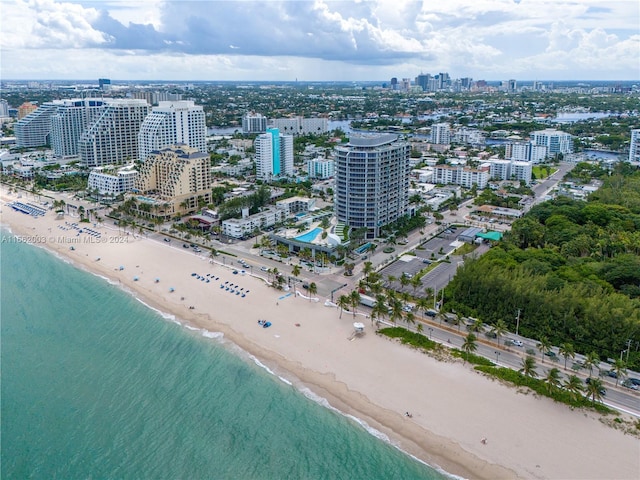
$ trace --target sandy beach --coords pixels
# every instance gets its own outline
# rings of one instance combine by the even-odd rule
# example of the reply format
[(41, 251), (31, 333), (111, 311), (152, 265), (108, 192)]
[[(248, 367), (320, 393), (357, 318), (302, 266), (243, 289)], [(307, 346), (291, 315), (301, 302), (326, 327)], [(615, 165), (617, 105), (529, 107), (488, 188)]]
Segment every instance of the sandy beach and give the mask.
[[(181, 323), (212, 332), (222, 332), (227, 339), (253, 355), (277, 374), (327, 400), (334, 407), (367, 423), (403, 450), (428, 463), (465, 478), (482, 479), (542, 478), (552, 479), (640, 479), (640, 440), (604, 424), (597, 413), (575, 410), (546, 398), (524, 393), (487, 378), (460, 362), (443, 362), (378, 335), (368, 319), (355, 317), (365, 325), (365, 335), (350, 340), (354, 319), (350, 313), (325, 305), (325, 297), (314, 301), (269, 287), (259, 275), (233, 274), (231, 267), (209, 259), (207, 251), (197, 254), (176, 241), (165, 243), (120, 232), (112, 225), (78, 223), (101, 233), (94, 237), (71, 226), (80, 219), (67, 216), (58, 219), (52, 210), (37, 218), (13, 210), (5, 204), (17, 198), (2, 187), (1, 220), (20, 239), (54, 251), (78, 266), (115, 281), (154, 308), (174, 315)], [(261, 318), (273, 323), (270, 328), (261, 328), (257, 322)], [(35, 203), (32, 196), (23, 195), (20, 201)]]

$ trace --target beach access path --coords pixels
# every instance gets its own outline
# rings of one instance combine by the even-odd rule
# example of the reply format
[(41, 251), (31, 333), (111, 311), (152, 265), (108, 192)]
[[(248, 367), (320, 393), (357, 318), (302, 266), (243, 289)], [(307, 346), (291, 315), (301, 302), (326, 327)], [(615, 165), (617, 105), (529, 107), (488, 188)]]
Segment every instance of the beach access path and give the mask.
[[(225, 338), (255, 356), (277, 374), (290, 380), (295, 388), (308, 388), (341, 411), (358, 418), (387, 436), (391, 442), (423, 461), (465, 478), (491, 479), (532, 478), (565, 479), (636, 479), (640, 477), (640, 440), (610, 426), (592, 411), (579, 411), (487, 378), (459, 361), (443, 362), (377, 334), (369, 319), (325, 306), (325, 298), (308, 299), (273, 289), (260, 278), (232, 273), (232, 268), (213, 262), (203, 253), (199, 255), (187, 248), (131, 234), (127, 235), (102, 225), (78, 223), (78, 218), (58, 218), (52, 210), (38, 219), (15, 211), (5, 204), (13, 198), (3, 185), (0, 208), (2, 225), (9, 225), (18, 239), (52, 250), (82, 268), (111, 279), (153, 307), (175, 315), (178, 320), (205, 331), (224, 333)], [(68, 227), (74, 222), (100, 232), (99, 239)], [(366, 334), (352, 338), (353, 322), (364, 323)], [(226, 290), (223, 282), (233, 283), (245, 296)], [(268, 329), (256, 323), (261, 318), (273, 323)]]

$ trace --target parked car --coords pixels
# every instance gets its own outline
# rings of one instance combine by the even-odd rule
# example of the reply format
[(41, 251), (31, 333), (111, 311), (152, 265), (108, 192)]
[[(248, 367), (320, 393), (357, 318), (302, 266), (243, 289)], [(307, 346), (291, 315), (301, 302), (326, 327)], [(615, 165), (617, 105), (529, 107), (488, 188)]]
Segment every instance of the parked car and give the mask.
[(164, 240), (164, 241), (168, 243), (172, 240), (170, 239), (165, 237)]
[(186, 249), (190, 248), (189, 245), (185, 244), (183, 244), (183, 248), (187, 248)]

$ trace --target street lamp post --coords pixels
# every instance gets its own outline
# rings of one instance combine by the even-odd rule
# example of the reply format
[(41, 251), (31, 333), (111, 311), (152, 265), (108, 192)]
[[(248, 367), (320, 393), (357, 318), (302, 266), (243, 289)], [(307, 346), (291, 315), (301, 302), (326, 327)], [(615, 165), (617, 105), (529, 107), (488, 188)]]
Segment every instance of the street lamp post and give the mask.
[(496, 358), (496, 363), (500, 362), (499, 361), (499, 357), (501, 353), (502, 352), (496, 351), (495, 350)]
[(429, 335), (429, 339), (433, 338), (432, 337), (433, 328), (432, 327), (428, 327)]
[(515, 335), (518, 336), (519, 327), (520, 319), (520, 310), (519, 308), (517, 312), (516, 323), (516, 328)]

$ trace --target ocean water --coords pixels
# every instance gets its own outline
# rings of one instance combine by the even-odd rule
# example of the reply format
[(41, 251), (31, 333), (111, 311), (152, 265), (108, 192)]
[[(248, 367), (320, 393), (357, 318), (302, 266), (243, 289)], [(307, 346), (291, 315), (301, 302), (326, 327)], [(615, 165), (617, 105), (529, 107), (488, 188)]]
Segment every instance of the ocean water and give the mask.
[(209, 338), (166, 319), (106, 281), (72, 266), (40, 248), (12, 242), (0, 244), (1, 396), (1, 479), (445, 479), (442, 474), (413, 459), (368, 432), (362, 425), (314, 401), (218, 339)]

